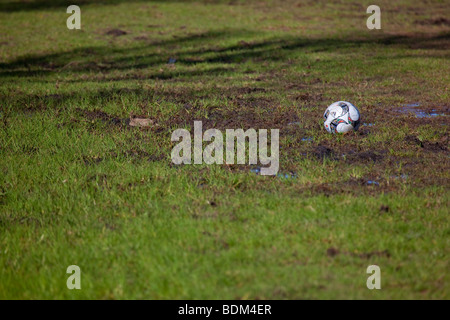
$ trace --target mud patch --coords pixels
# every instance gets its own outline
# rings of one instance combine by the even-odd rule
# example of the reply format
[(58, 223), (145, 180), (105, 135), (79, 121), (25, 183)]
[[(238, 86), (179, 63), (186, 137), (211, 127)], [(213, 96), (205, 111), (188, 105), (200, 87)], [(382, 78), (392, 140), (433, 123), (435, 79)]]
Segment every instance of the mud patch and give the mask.
[(423, 146), (424, 144), (424, 149), (429, 151), (436, 152), (444, 151), (448, 151), (448, 149), (447, 145), (445, 145), (439, 142), (434, 142), (424, 141)]
[[(291, 122), (300, 120), (294, 110), (286, 110), (272, 104), (269, 99), (252, 97), (247, 99), (236, 98), (231, 102), (235, 105), (226, 109), (219, 107), (212, 108), (207, 112), (207, 116), (199, 117), (194, 114), (192, 105), (185, 103), (184, 108), (170, 118), (165, 123), (161, 123), (161, 127), (170, 128), (177, 128), (184, 127), (188, 125), (192, 126), (195, 121), (202, 121), (203, 131), (212, 128), (221, 130), (226, 129), (242, 129), (246, 130), (251, 128), (256, 130), (261, 129), (280, 129), (287, 126)], [(241, 108), (236, 108), (237, 105)]]
[[(354, 152), (348, 153), (350, 154), (345, 155), (347, 162), (351, 163), (372, 162), (378, 162), (384, 159), (384, 157), (381, 153), (372, 151), (363, 151), (365, 152), (360, 152), (358, 153)], [(382, 151), (383, 154), (386, 151)]]
[(448, 145), (447, 136), (445, 136), (439, 141), (435, 142), (431, 142), (426, 140), (422, 141), (417, 137), (413, 135), (409, 135), (404, 138), (404, 140), (407, 144), (419, 147), (425, 150), (433, 152), (448, 151)]
[(315, 147), (314, 151), (311, 153), (315, 158), (319, 160), (330, 159), (336, 160), (337, 159), (336, 154), (333, 149), (330, 148), (326, 146), (320, 145), (316, 147)]
[(405, 137), (404, 140), (407, 144), (414, 145), (418, 146), (423, 148), (424, 146), (421, 140), (419, 140), (416, 136), (412, 135), (409, 135)]

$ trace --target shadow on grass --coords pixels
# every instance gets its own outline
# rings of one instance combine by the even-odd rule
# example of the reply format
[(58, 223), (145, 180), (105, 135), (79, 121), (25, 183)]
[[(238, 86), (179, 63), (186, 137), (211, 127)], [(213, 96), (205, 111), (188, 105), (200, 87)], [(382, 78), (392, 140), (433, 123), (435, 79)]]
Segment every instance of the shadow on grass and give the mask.
[(0, 3), (0, 12), (13, 12), (39, 10), (64, 10), (69, 6), (74, 4), (79, 6), (96, 4), (97, 5), (115, 5), (123, 3), (131, 3), (129, 2), (138, 3), (140, 2), (145, 3), (168, 3), (172, 2), (176, 3), (183, 2), (187, 3), (194, 2), (200, 2), (204, 4), (230, 4), (245, 3), (245, 0), (236, 1), (238, 0), (165, 0), (130, 0), (132, 1), (124, 0), (78, 0), (75, 2), (72, 0), (46, 0), (22, 1), (18, 0), (12, 1), (6, 1)]
[[(222, 30), (210, 32), (198, 33), (172, 39), (157, 41), (146, 41), (144, 45), (137, 41), (138, 45), (125, 48), (114, 48), (107, 46), (102, 46), (79, 48), (69, 51), (45, 55), (35, 55), (25, 56), (8, 63), (0, 63), (0, 77), (41, 77), (55, 72), (64, 73), (70, 72), (75, 73), (97, 72), (102, 74), (106, 74), (114, 71), (136, 71), (170, 64), (170, 60), (176, 60), (176, 65), (185, 68), (181, 70), (169, 70), (163, 73), (128, 74), (96, 78), (106, 80), (149, 79), (170, 79), (178, 77), (210, 75), (231, 71), (242, 63), (249, 60), (261, 64), (268, 62), (282, 62), (286, 61), (299, 51), (306, 53), (315, 52), (328, 52), (342, 50), (353, 51), (364, 50), (363, 46), (373, 46), (382, 47), (399, 46), (412, 49), (422, 49), (435, 50), (445, 48), (449, 43), (450, 37), (448, 33), (432, 36), (382, 36), (377, 38), (355, 39), (346, 40), (329, 38), (317, 39), (311, 39), (290, 37), (265, 39), (247, 42), (237, 40), (244, 38), (251, 38), (255, 34), (245, 30)], [(429, 51), (420, 53), (424, 57), (449, 58), (448, 52), (444, 54), (440, 51), (435, 54)], [(235, 39), (235, 44), (219, 46), (215, 44)], [(399, 58), (416, 57), (418, 56), (401, 54), (389, 58)], [(184, 70), (195, 65), (195, 69)]]

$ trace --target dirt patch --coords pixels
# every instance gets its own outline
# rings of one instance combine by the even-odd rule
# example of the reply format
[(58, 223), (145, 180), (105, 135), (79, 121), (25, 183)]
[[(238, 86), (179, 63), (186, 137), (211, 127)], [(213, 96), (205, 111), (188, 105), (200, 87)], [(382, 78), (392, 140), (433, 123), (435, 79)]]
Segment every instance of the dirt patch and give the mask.
[(41, 221), (38, 219), (34, 217), (27, 216), (25, 217), (21, 216), (23, 217), (0, 216), (0, 227), (11, 227), (11, 225), (17, 224), (31, 226), (37, 227), (41, 227), (42, 225)]
[(42, 103), (39, 102), (33, 105), (23, 107), (21, 111), (26, 115), (32, 115), (36, 113), (43, 112), (47, 110), (47, 107)]
[(321, 194), (326, 196), (330, 196), (339, 194), (356, 195), (375, 195), (381, 192), (388, 193), (397, 190), (398, 186), (393, 183), (389, 184), (382, 180), (368, 177), (363, 178), (352, 178), (345, 180), (333, 182), (316, 184), (301, 186), (298, 190), (303, 196), (310, 195), (315, 196), (313, 195)]
[(103, 161), (104, 159), (103, 157), (97, 156), (87, 156), (83, 155), (81, 158), (84, 164), (88, 166), (97, 164)]
[[(352, 152), (348, 154), (345, 156), (348, 163), (353, 163), (372, 162), (376, 162), (380, 161), (384, 159), (384, 156), (380, 153), (372, 151), (365, 151), (361, 152)], [(384, 150), (383, 153), (385, 152)]]
[(337, 249), (333, 247), (327, 249), (327, 256), (332, 257), (334, 257), (340, 254), (340, 251)]
[(124, 125), (126, 125), (128, 120), (130, 119), (123, 119), (112, 116), (108, 114), (107, 113), (97, 109), (91, 111), (78, 108), (76, 108), (76, 110), (80, 115), (84, 116), (87, 120), (96, 121), (100, 121), (105, 123), (119, 126)]
[(155, 162), (162, 161), (166, 158), (161, 154), (152, 154), (144, 150), (135, 148), (133, 149), (123, 150), (118, 152), (116, 151), (111, 151), (109, 152), (109, 156), (114, 158), (117, 157), (123, 157), (130, 158), (134, 160), (146, 160), (150, 162)]
[(315, 102), (317, 102), (316, 103), (324, 100), (323, 96), (324, 95), (320, 94), (303, 93), (301, 94), (296, 96), (295, 99), (296, 101)]
[(268, 98), (259, 97), (255, 97), (243, 98), (240, 96), (236, 97), (234, 97), (230, 99), (229, 100), (240, 107), (262, 108), (267, 108), (274, 107), (275, 103), (274, 101)]
[(243, 87), (241, 88), (236, 88), (235, 91), (238, 94), (249, 94), (259, 92), (266, 92), (267, 90), (263, 88), (259, 88), (255, 87), (256, 88), (247, 87)]
[(129, 120), (129, 126), (136, 127), (150, 127), (155, 125), (155, 121), (151, 119), (143, 117), (139, 117), (131, 116)]
[(355, 256), (364, 259), (369, 259), (375, 256), (378, 257), (385, 257), (390, 258), (391, 256), (391, 255), (388, 250), (384, 250), (382, 251), (374, 251), (362, 253), (352, 253), (352, 256)]
[(429, 25), (442, 26), (442, 25), (446, 26), (450, 26), (450, 20), (444, 17), (438, 17), (440, 18), (429, 19), (416, 21), (417, 24), (424, 25)]
[(326, 254), (330, 257), (335, 257), (341, 254), (356, 257), (363, 259), (369, 259), (373, 257), (386, 257), (390, 259), (391, 255), (388, 250), (378, 251), (374, 251), (361, 253), (357, 253), (345, 251), (341, 251), (338, 249), (333, 247), (329, 247), (331, 248), (328, 248)]
[(1, 186), (0, 187), (0, 205), (5, 203), (4, 202), (4, 201), (6, 197), (6, 189)]
[(134, 38), (134, 40), (139, 41), (145, 41), (150, 39), (146, 36), (138, 36)]
[(205, 58), (197, 57), (187, 57), (179, 60), (182, 61), (184, 63), (192, 64), (205, 62)]
[(109, 184), (108, 183), (108, 176), (105, 174), (96, 174), (89, 176), (86, 181), (86, 182), (90, 183), (91, 182), (96, 182), (105, 185)]
[(124, 158), (132, 160), (134, 162), (143, 160), (151, 162), (157, 162), (162, 161), (166, 158), (160, 154), (152, 154), (144, 150), (136, 148), (128, 149), (118, 151), (114, 150), (98, 155), (85, 155), (81, 156), (81, 161), (87, 166), (95, 165), (109, 159)]
[(424, 146), (421, 140), (419, 140), (416, 136), (412, 135), (409, 135), (404, 138), (404, 140), (405, 142), (410, 145), (415, 145), (420, 147), (423, 148)]
[(238, 45), (241, 47), (248, 48), (253, 46), (253, 44), (245, 41), (243, 40), (242, 40), (238, 42)]
[(126, 31), (119, 29), (111, 29), (107, 31), (106, 30), (105, 35), (115, 36), (114, 37), (122, 36), (128, 34)]

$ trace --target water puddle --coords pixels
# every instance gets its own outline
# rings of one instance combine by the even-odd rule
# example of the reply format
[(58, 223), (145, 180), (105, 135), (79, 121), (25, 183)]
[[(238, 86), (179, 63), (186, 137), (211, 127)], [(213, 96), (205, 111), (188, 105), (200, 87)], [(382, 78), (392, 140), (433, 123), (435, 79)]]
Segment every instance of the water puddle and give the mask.
[(390, 177), (394, 179), (398, 180), (396, 179), (406, 180), (408, 179), (408, 175), (406, 174), (402, 174), (398, 176), (392, 176)]
[[(297, 177), (296, 173), (289, 172), (287, 173), (278, 173), (275, 177), (279, 178), (280, 179), (296, 179)], [(250, 172), (257, 174), (255, 175), (260, 175), (261, 171), (261, 167), (250, 168)]]
[(435, 109), (430, 109), (432, 110), (428, 111), (418, 108), (421, 106), (420, 103), (409, 103), (411, 104), (406, 104), (402, 105), (400, 109), (398, 110), (400, 113), (407, 114), (412, 114), (417, 118), (429, 118), (441, 116), (446, 116), (446, 114), (439, 111)]
[(420, 103), (409, 103), (411, 104), (407, 104), (401, 105), (404, 107), (419, 107), (420, 105)]
[(280, 173), (275, 177), (282, 179), (296, 179), (297, 177), (295, 173)]

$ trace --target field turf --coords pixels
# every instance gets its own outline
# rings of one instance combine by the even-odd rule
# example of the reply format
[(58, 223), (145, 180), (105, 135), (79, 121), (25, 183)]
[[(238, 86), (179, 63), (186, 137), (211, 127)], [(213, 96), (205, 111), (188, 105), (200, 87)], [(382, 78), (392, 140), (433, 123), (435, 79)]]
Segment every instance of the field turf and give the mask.
[[(119, 1), (74, 1), (81, 7), (81, 30), (66, 29), (68, 1), (25, 1), (1, 0), (0, 13), (0, 299), (449, 299), (449, 194), (450, 21), (448, 1), (376, 1), (381, 10), (381, 30), (369, 30), (366, 26), (368, 1)], [(250, 165), (173, 165), (171, 134), (178, 127), (192, 130), (194, 120), (201, 120), (205, 129), (280, 129), (280, 177), (255, 175)], [(324, 130), (322, 115), (327, 106), (336, 100), (350, 101), (360, 109), (363, 124), (355, 134), (332, 135)], [(382, 290), (369, 290), (366, 285), (368, 265), (380, 266)], [(67, 290), (68, 265), (81, 267), (81, 290)], [(130, 127), (133, 117), (152, 119), (150, 127)]]

